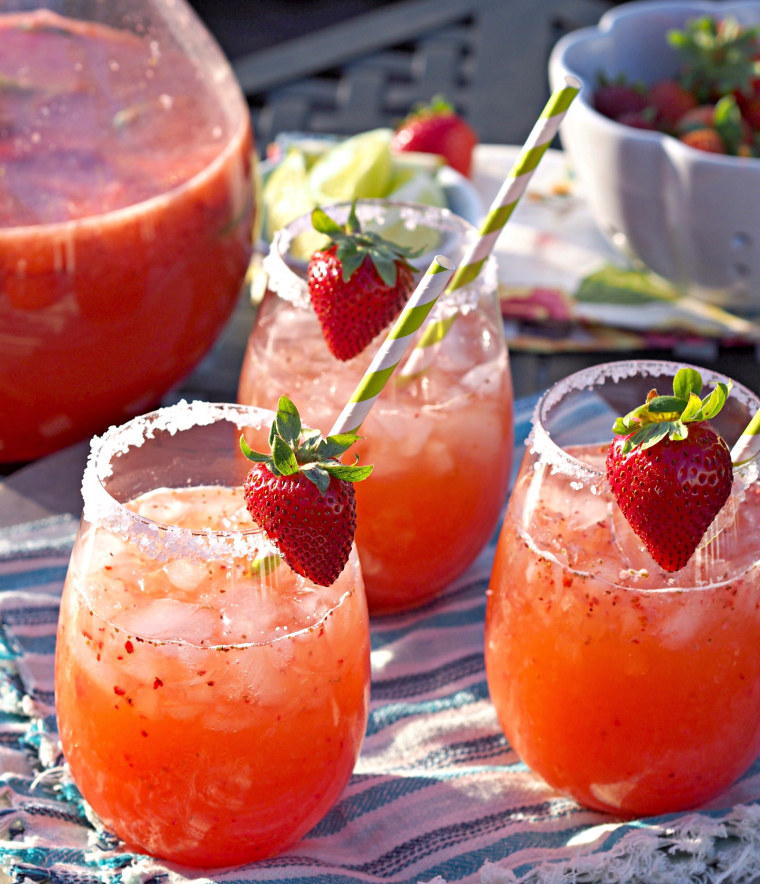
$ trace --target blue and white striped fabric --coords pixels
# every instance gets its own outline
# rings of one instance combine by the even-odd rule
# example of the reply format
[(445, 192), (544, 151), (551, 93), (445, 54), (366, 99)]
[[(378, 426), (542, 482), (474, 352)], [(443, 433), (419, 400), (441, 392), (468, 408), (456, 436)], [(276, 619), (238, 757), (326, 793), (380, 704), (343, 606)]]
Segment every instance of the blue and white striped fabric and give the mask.
[[(53, 656), (58, 600), (77, 524), (66, 517), (0, 530), (0, 869), (10, 881), (79, 884), (197, 881), (358, 884), (403, 884), (457, 882), (489, 884), (532, 884), (728, 882), (742, 884), (760, 875), (760, 763), (713, 807), (702, 812), (624, 822), (585, 810), (548, 789), (520, 762), (502, 736), (488, 697), (483, 661), (485, 595), (494, 545), (489, 546), (465, 576), (450, 586), (441, 599), (420, 610), (373, 623), (373, 682), (368, 732), (356, 770), (340, 801), (300, 844), (275, 859), (233, 870), (196, 872), (128, 853), (91, 818), (60, 764), (53, 706)], [(525, 437), (532, 403), (520, 403), (517, 439)]]

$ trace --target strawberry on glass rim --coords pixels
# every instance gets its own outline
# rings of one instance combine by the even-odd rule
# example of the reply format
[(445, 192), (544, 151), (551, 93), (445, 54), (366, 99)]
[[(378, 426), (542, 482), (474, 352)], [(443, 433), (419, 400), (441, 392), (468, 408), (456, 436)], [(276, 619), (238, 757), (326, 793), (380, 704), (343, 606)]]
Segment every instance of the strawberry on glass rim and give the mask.
[(733, 479), (731, 453), (725, 441), (708, 423), (722, 410), (731, 389), (731, 383), (718, 382), (710, 395), (701, 400), (702, 378), (697, 369), (683, 368), (675, 373), (672, 396), (658, 396), (656, 390), (651, 390), (645, 402), (615, 422), (613, 429), (617, 436), (610, 445), (606, 463), (606, 474), (617, 503), (634, 531), (642, 540), (656, 562), (666, 571), (678, 571), (686, 565), (709, 527), (729, 497)]
[(346, 224), (340, 225), (320, 208), (313, 209), (312, 222), (315, 230), (329, 238), (328, 242), (313, 254), (308, 265), (308, 283), (312, 306), (319, 320), (329, 350), (338, 360), (348, 360), (360, 353), (381, 331), (397, 318), (414, 288), (415, 269), (408, 260), (418, 256), (420, 252), (385, 239), (376, 231), (362, 230), (353, 202)]
[(359, 437), (352, 433), (332, 435), (325, 438), (316, 430), (302, 428), (299, 411), (287, 397), (281, 396), (269, 436), (271, 454), (255, 452), (241, 435), (240, 447), (245, 457), (255, 462), (244, 483), (244, 496), (250, 516), (268, 535), (292, 570), (318, 585), (331, 586), (342, 572), (350, 555), (356, 529), (356, 507), (353, 483), (366, 479), (372, 472), (372, 465), (345, 465), (338, 460)]

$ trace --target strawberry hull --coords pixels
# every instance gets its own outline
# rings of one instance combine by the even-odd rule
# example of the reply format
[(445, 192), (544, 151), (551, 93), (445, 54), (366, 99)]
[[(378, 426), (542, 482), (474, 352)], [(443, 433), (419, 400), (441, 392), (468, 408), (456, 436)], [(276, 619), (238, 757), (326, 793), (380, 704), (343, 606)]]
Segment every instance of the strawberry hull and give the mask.
[[(586, 806), (624, 816), (652, 815), (696, 807), (716, 797), (740, 777), (760, 753), (760, 662), (755, 651), (760, 640), (760, 494), (757, 459), (735, 473), (732, 493), (688, 563), (676, 573), (661, 569), (623, 517), (604, 476), (613, 419), (621, 401), (636, 404), (643, 387), (663, 389), (677, 366), (634, 362), (586, 370), (557, 385), (539, 404), (529, 446), (513, 490), (495, 556), (487, 604), (485, 654), (489, 691), (504, 733), (523, 761), (552, 786)], [(725, 410), (713, 423), (731, 445), (760, 404), (758, 397), (735, 384)], [(569, 432), (559, 424), (561, 415), (576, 426)], [(626, 393), (635, 382), (638, 393)]]

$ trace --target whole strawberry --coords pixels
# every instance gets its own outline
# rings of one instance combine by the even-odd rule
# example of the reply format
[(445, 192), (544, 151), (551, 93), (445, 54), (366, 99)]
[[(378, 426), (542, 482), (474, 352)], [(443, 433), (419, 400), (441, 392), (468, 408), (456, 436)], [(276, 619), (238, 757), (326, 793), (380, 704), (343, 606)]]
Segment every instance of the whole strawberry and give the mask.
[(397, 318), (413, 290), (415, 270), (408, 261), (419, 253), (384, 239), (375, 231), (362, 231), (353, 204), (345, 225), (341, 226), (318, 207), (312, 214), (312, 223), (315, 229), (330, 238), (328, 244), (312, 255), (308, 267), (308, 285), (312, 305), (319, 321), (328, 349), (339, 360), (348, 360), (360, 353), (381, 331)]
[(730, 452), (726, 443), (707, 422), (721, 410), (731, 387), (719, 382), (710, 396), (700, 400), (701, 377), (696, 369), (681, 369), (674, 375), (673, 396), (659, 396), (652, 390), (646, 403), (616, 421), (613, 430), (618, 436), (610, 445), (606, 461), (606, 475), (617, 502), (626, 519), (657, 563), (666, 571), (675, 572), (685, 566), (698, 546), (705, 532), (729, 497), (732, 484), (732, 465)]
[(618, 120), (625, 115), (641, 113), (648, 107), (648, 103), (643, 86), (637, 83), (631, 83), (624, 76), (611, 80), (600, 74), (592, 99), (594, 107), (598, 112), (611, 119)]
[(391, 143), (391, 151), (400, 152), (410, 151), (435, 154), (443, 157), (447, 165), (459, 172), (466, 177), (470, 176), (474, 149), (478, 142), (478, 137), (474, 131), (442, 96), (436, 96), (429, 105), (419, 106), (396, 128)]
[(354, 433), (323, 437), (318, 431), (302, 429), (299, 413), (294, 404), (284, 395), (279, 401), (277, 413), (269, 434), (271, 454), (253, 452), (242, 436), (240, 440), (241, 452), (255, 463), (244, 482), (244, 495), (250, 516), (269, 536), (291, 569), (318, 585), (329, 586), (338, 578), (348, 560), (356, 529), (356, 510), (353, 483), (364, 479), (372, 472), (372, 466), (344, 465), (337, 460), (358, 438)]

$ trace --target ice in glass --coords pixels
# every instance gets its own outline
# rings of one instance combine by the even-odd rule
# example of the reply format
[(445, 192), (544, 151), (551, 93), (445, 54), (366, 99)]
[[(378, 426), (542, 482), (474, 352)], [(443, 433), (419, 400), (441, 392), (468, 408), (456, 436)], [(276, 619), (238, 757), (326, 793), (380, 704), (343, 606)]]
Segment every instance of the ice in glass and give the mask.
[(368, 616), (356, 551), (332, 587), (316, 586), (291, 571), (247, 513), (241, 487), (249, 464), (237, 448), (241, 432), (251, 444), (265, 445), (272, 414), (263, 410), (205, 403), (182, 403), (133, 420), (95, 440), (83, 482), (84, 514), (63, 591), (56, 654), (56, 711), (64, 754), (76, 784), (101, 820), (133, 849), (193, 866), (222, 866), (252, 861), (277, 853), (300, 839), (333, 805), (350, 777), (366, 728), (369, 685)]
[[(512, 449), (512, 391), (507, 352), (496, 295), (496, 264), (491, 258), (473, 283), (439, 299), (430, 320), (456, 318), (429, 364), (419, 373), (407, 376), (408, 353), (378, 399), (359, 434), (364, 437), (353, 449), (375, 469), (371, 480), (356, 485), (358, 523), (356, 539), (371, 613), (384, 613), (411, 608), (429, 601), (472, 563), (495, 528), (506, 496)], [(315, 244), (310, 216), (304, 216), (277, 234), (265, 264), (269, 284), (248, 343), (238, 390), (239, 402), (263, 406), (272, 403), (281, 390), (298, 403), (305, 421), (326, 433), (369, 364), (383, 336), (352, 359), (340, 361), (330, 354), (310, 302), (305, 276), (308, 255)], [(412, 263), (424, 272), (434, 252), (458, 262), (476, 230), (449, 211), (416, 205), (369, 200), (356, 205), (361, 223), (407, 244), (428, 250)], [(339, 221), (349, 213), (346, 205), (326, 210)]]
[[(661, 570), (622, 516), (605, 479), (605, 459), (615, 418), (643, 402), (650, 388), (666, 395), (677, 366), (670, 363), (629, 361), (586, 369), (557, 384), (539, 401), (526, 454), (510, 499), (495, 558), (487, 603), (485, 650), (488, 686), (503, 732), (522, 760), (551, 785), (587, 806), (622, 815), (658, 814), (693, 807), (717, 796), (748, 768), (760, 750), (760, 489), (757, 457), (734, 472), (731, 495), (685, 568), (674, 572)], [(735, 383), (724, 409), (711, 423), (731, 447), (760, 405), (757, 395)], [(702, 371), (707, 387), (717, 379)]]

